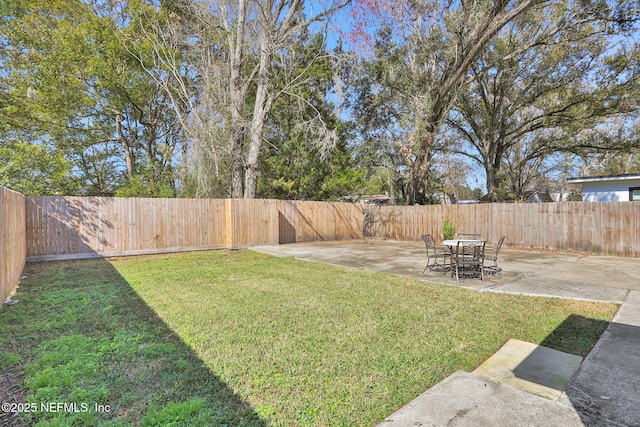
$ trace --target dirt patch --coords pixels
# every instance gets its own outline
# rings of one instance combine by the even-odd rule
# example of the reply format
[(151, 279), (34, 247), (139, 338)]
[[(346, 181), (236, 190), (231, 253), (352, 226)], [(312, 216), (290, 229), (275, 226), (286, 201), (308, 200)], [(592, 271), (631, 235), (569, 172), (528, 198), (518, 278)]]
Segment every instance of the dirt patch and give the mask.
[[(7, 404), (5, 403), (13, 404), (24, 403), (28, 391), (22, 388), (22, 384), (24, 380), (24, 375), (16, 369), (9, 368), (0, 374), (0, 403)], [(27, 427), (28, 425), (21, 421), (19, 412), (5, 412), (0, 409), (0, 425), (8, 427)]]

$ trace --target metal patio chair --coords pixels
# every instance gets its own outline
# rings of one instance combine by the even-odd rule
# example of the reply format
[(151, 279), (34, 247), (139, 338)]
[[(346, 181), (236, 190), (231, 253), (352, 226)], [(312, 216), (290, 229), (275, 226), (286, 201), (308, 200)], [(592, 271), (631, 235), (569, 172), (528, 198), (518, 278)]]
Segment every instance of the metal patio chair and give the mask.
[(422, 238), (425, 243), (427, 256), (428, 260), (423, 273), (428, 269), (431, 271), (435, 270), (441, 270), (442, 274), (444, 274), (451, 269), (451, 254), (448, 249), (435, 243), (435, 241), (431, 235), (423, 235)]
[(479, 276), (483, 283), (485, 282), (484, 269), (484, 255), (485, 241), (475, 242), (459, 241), (456, 247), (456, 251), (453, 253), (452, 266), (455, 269), (456, 281), (459, 282), (460, 277), (466, 277), (473, 278)]
[(498, 255), (501, 247), (505, 239), (503, 235), (495, 246), (486, 246), (485, 249), (484, 260), (490, 262), (484, 267), (488, 274), (496, 275), (501, 279), (501, 269), (498, 265)]

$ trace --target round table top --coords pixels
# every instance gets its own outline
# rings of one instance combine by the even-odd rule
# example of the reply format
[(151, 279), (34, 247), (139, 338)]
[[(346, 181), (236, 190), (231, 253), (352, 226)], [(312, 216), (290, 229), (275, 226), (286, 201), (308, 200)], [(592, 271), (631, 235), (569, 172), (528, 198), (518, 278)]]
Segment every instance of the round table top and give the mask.
[(443, 240), (442, 244), (449, 246), (457, 246), (458, 242), (466, 242), (479, 243), (484, 242), (484, 240), (464, 239), (450, 239), (448, 240)]

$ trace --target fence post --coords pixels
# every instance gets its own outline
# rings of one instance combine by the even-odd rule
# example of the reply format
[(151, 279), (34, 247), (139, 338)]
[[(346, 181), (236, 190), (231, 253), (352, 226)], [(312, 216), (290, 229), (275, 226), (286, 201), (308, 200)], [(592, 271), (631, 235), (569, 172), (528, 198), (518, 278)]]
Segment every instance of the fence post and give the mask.
[(26, 262), (26, 198), (21, 194), (0, 186), (0, 305), (4, 302), (10, 293), (18, 283)]
[(225, 232), (224, 239), (224, 246), (230, 249), (234, 247), (234, 220), (233, 209), (234, 199), (224, 199), (224, 228)]

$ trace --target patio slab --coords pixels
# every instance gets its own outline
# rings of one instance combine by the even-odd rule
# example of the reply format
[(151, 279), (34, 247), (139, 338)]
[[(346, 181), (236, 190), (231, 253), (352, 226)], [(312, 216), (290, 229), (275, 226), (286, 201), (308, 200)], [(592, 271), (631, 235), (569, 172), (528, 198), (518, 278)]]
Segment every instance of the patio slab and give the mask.
[(494, 354), (471, 373), (478, 376), (501, 384), (505, 384), (523, 391), (554, 401), (560, 399), (570, 380), (576, 372), (582, 362), (582, 357), (523, 341), (512, 339), (506, 343)]
[(344, 266), (360, 269), (370, 269), (455, 286), (485, 291), (622, 303), (630, 289), (640, 290), (640, 262), (632, 258), (593, 256), (576, 253), (562, 253), (516, 250), (502, 247), (498, 261), (502, 269), (502, 278), (491, 276), (483, 283), (478, 279), (465, 279), (458, 282), (448, 274), (444, 275), (439, 272), (423, 272), (427, 259), (423, 242), (404, 242), (371, 239), (365, 240), (320, 242), (254, 247), (253, 250), (277, 256), (287, 256), (305, 260)]
[(463, 427), (502, 427), (525, 426), (561, 426), (566, 427), (583, 426), (579, 416), (569, 407), (556, 404), (549, 400), (462, 371), (458, 371), (422, 394), (402, 408), (385, 419), (378, 427), (450, 426)]
[(618, 312), (570, 382), (561, 400), (575, 408), (580, 415), (585, 425), (606, 427), (615, 426), (640, 426), (640, 292), (632, 290)]

